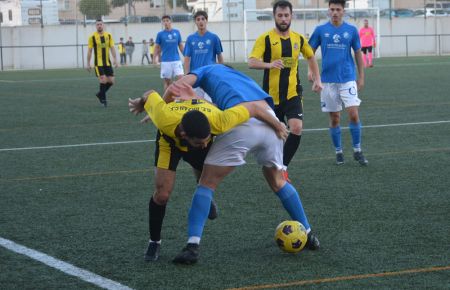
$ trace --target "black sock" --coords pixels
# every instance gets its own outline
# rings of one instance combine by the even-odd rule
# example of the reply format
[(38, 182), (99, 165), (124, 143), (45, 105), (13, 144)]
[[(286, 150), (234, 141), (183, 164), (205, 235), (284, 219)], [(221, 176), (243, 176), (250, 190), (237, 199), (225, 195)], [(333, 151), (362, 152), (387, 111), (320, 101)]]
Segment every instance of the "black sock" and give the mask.
[(99, 94), (102, 98), (106, 98), (106, 89), (107, 85), (102, 83), (100, 83), (100, 89)]
[(111, 83), (106, 83), (106, 87), (105, 92), (106, 93), (113, 84)]
[(283, 164), (286, 166), (288, 166), (296, 152), (300, 144), (301, 139), (301, 135), (297, 135), (290, 133), (284, 145)]
[(157, 241), (161, 240), (161, 230), (163, 221), (165, 214), (166, 205), (159, 205), (154, 202), (153, 197), (152, 197), (149, 203), (149, 225), (150, 239), (153, 241)]

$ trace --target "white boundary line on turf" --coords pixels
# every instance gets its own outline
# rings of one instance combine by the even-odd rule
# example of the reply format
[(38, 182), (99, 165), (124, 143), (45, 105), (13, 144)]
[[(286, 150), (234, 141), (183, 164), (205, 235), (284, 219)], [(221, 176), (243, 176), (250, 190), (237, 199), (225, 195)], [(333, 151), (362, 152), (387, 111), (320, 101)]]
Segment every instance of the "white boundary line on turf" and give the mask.
[(30, 258), (38, 261), (67, 274), (79, 278), (84, 281), (105, 289), (118, 290), (131, 290), (133, 289), (114, 281), (98, 275), (89, 271), (79, 268), (73, 265), (57, 259), (47, 255), (41, 252), (31, 249), (4, 238), (0, 237), (0, 245), (9, 250), (29, 257)]
[[(114, 142), (92, 143), (80, 144), (58, 145), (50, 146), (32, 147), (10, 148), (6, 148), (0, 149), (0, 152), (9, 151), (37, 150), (44, 149), (57, 149), (61, 148), (82, 147), (96, 146), (109, 145), (127, 144), (140, 143), (144, 143), (155, 142), (154, 138), (147, 140), (140, 140), (120, 141)], [(363, 127), (364, 129), (369, 128), (395, 127), (400, 126), (428, 125), (433, 124), (439, 124), (450, 123), (450, 120), (445, 120), (443, 121), (417, 122), (413, 123), (398, 123), (394, 124), (374, 125), (364, 125)], [(315, 129), (304, 129), (303, 132), (324, 131), (328, 131), (330, 128), (319, 128)], [(342, 127), (342, 129), (348, 129), (348, 127)]]

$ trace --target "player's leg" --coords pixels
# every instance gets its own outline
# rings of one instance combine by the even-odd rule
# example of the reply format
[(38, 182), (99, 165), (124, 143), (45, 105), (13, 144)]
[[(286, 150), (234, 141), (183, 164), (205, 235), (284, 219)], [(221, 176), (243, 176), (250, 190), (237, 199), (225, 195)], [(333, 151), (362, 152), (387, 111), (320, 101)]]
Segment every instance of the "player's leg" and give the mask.
[(217, 136), (206, 157), (199, 183), (194, 194), (189, 212), (188, 223), (188, 235), (189, 237), (187, 246), (174, 258), (173, 262), (183, 264), (192, 264), (197, 262), (199, 253), (199, 245), (205, 223), (208, 215), (209, 209), (213, 194), (218, 185), (227, 175), (233, 171), (235, 167), (240, 165), (245, 164), (245, 157), (249, 150), (255, 146), (260, 141), (255, 137), (259, 135), (254, 128), (254, 122), (261, 122), (254, 119), (250, 120), (221, 135)]
[(257, 132), (261, 135), (260, 145), (252, 150), (259, 164), (263, 166), (263, 174), (269, 185), (281, 201), (283, 206), (289, 214), (291, 218), (300, 222), (304, 225), (308, 233), (309, 242), (306, 247), (314, 250), (319, 248), (319, 242), (317, 238), (310, 233), (311, 229), (298, 193), (296, 189), (288, 182), (285, 181), (282, 174), (283, 146), (283, 141), (278, 138), (271, 128), (264, 124), (264, 127)]
[(174, 263), (181, 264), (193, 264), (197, 262), (199, 254), (199, 246), (205, 224), (210, 210), (210, 206), (213, 196), (214, 191), (223, 179), (226, 176), (233, 171), (234, 167), (224, 167), (205, 164), (199, 184), (196, 189), (194, 194), (188, 216), (188, 242), (186, 246), (173, 260)]
[[(193, 150), (188, 153), (190, 154), (183, 154), (183, 160), (191, 165), (193, 171), (196, 178), (196, 183), (199, 184), (201, 176), (203, 170), (204, 162), (211, 146), (213, 142), (210, 142), (206, 148), (199, 150)], [(215, 200), (211, 200), (210, 207), (208, 215), (208, 219), (212, 220), (217, 218), (218, 214), (216, 205), (214, 201)]]
[(368, 48), (368, 65), (369, 67), (373, 67), (373, 61), (372, 46), (371, 46), (369, 47)]
[[(284, 166), (287, 168), (298, 149), (300, 145), (302, 135), (303, 125), (303, 110), (302, 97), (298, 96), (290, 99), (286, 102), (285, 112), (290, 132), (286, 141), (284, 145), (283, 162)], [(286, 177), (285, 175), (286, 180), (291, 181)], [(287, 170), (286, 173), (287, 176)]]
[(333, 145), (335, 149), (336, 157), (336, 164), (340, 165), (344, 163), (344, 158), (342, 148), (341, 134), (340, 121), (340, 112), (342, 109), (342, 102), (340, 98), (339, 84), (333, 83), (324, 83), (324, 87), (321, 93), (321, 106), (322, 112), (329, 113), (329, 132)]
[(107, 85), (106, 86), (107, 81), (107, 77), (105, 74), (105, 72), (104, 67), (95, 67), (95, 71), (98, 78), (99, 84), (99, 90), (96, 94), (96, 96), (101, 104), (105, 105), (106, 96), (105, 93)]
[(362, 50), (361, 48), (363, 55), (362, 54), (363, 58), (363, 61), (364, 67), (367, 67), (367, 58), (366, 60), (367, 56), (367, 47), (362, 47)]
[(342, 84), (340, 89), (342, 102), (343, 102), (349, 117), (349, 126), (352, 139), (352, 145), (354, 153), (354, 159), (362, 165), (367, 165), (368, 163), (361, 150), (361, 140), (362, 128), (359, 116), (359, 111), (358, 111), (361, 101), (358, 96), (357, 86), (355, 81), (353, 81)]
[(147, 250), (144, 257), (146, 261), (156, 261), (159, 257), (159, 251), (161, 240), (161, 231), (163, 222), (165, 215), (166, 205), (169, 199), (174, 186), (176, 174), (176, 169), (182, 154), (178, 149), (170, 144), (157, 133), (155, 153), (155, 190), (150, 200), (148, 209), (149, 211), (149, 230), (150, 238)]

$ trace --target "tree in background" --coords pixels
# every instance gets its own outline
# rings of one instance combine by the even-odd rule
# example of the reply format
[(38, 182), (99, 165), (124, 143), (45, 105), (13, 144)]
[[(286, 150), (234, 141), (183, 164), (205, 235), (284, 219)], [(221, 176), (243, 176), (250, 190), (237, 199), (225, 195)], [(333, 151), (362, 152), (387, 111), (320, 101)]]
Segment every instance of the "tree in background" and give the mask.
[(108, 2), (107, 0), (80, 0), (79, 5), (79, 11), (86, 16), (87, 19), (98, 19), (102, 17), (103, 16), (108, 15), (111, 11), (111, 7)]
[[(136, 2), (143, 2), (148, 0), (112, 0), (111, 3), (112, 7), (116, 8), (117, 7), (122, 7), (126, 5), (128, 5), (128, 10), (129, 15), (136, 15), (136, 8), (135, 6)], [(131, 11), (132, 8), (133, 14)]]

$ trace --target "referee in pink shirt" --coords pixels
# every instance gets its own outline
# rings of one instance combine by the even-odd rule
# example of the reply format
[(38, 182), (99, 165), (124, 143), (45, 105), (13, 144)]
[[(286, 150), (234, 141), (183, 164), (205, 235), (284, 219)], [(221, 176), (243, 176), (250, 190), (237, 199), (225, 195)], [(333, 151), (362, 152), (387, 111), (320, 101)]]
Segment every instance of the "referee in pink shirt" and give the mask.
[(363, 60), (365, 68), (366, 67), (373, 67), (373, 60), (372, 47), (376, 47), (375, 34), (373, 30), (369, 25), (367, 19), (364, 20), (364, 25), (359, 31), (359, 33), (363, 55)]

